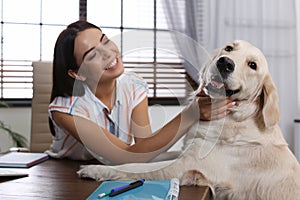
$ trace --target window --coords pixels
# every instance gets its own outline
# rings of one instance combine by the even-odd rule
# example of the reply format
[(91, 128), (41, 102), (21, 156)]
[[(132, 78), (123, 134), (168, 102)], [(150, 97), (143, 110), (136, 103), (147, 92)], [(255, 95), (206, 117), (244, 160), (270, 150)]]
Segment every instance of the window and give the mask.
[(51, 61), (53, 56), (53, 51), (55, 42), (58, 35), (68, 24), (81, 18), (85, 18), (89, 21), (99, 26), (119, 47), (122, 54), (125, 67), (127, 71), (131, 70), (139, 74), (147, 81), (149, 88), (149, 95), (150, 103), (171, 104), (177, 103), (181, 98), (185, 98), (190, 92), (189, 85), (186, 80), (186, 72), (182, 65), (182, 61), (172, 50), (176, 49), (168, 28), (166, 18), (163, 11), (162, 0), (132, 0), (128, 1), (120, 0), (109, 0), (105, 1), (93, 0), (66, 0), (62, 1), (58, 0), (28, 0), (24, 1), (14, 0), (1, 0), (1, 49), (0, 100), (25, 101), (30, 101), (32, 97), (32, 61)]
[[(30, 103), (32, 96), (32, 61), (44, 60), (50, 61), (53, 57), (53, 51), (55, 42), (58, 35), (65, 26), (67, 24), (78, 19), (79, 13), (79, 2), (74, 0), (66, 0), (62, 1), (58, 0), (28, 0), (24, 1), (16, 0), (1, 0), (0, 8), (1, 24), (0, 28), (1, 40), (1, 47), (0, 52), (1, 56), (0, 73), (0, 101), (6, 101), (18, 104), (21, 103)], [(68, 14), (66, 14), (66, 8), (68, 8)]]

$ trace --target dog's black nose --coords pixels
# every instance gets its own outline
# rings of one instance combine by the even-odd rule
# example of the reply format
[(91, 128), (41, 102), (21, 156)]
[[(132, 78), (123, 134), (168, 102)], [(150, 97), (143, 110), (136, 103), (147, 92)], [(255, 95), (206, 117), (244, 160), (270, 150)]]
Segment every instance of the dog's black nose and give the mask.
[(228, 75), (234, 71), (235, 65), (234, 63), (230, 58), (226, 57), (222, 57), (218, 59), (216, 65), (222, 77), (222, 78), (226, 79)]

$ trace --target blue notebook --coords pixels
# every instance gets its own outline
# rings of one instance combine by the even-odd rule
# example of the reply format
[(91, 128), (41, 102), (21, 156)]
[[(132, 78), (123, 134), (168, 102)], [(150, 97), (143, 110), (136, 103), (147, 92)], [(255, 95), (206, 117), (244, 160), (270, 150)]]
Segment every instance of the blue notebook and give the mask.
[(102, 182), (100, 186), (86, 199), (89, 200), (177, 200), (179, 193), (179, 180), (175, 178), (168, 180), (145, 180), (144, 184), (141, 186), (125, 192), (116, 196), (111, 197), (107, 196), (100, 198), (98, 196), (99, 194), (111, 191), (111, 189), (119, 187), (129, 183), (133, 182), (133, 180), (123, 181), (124, 180), (116, 181), (106, 181)]

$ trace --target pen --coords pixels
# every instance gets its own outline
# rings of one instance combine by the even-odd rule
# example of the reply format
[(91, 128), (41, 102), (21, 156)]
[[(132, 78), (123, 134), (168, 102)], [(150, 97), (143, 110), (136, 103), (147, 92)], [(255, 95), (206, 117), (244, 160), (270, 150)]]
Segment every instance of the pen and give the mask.
[(138, 187), (143, 185), (143, 184), (145, 180), (146, 179), (142, 179), (137, 181), (118, 187), (113, 189), (109, 192), (102, 193), (97, 196), (100, 198), (101, 198), (108, 195), (111, 197), (112, 197), (125, 192)]
[(110, 192), (104, 192), (106, 193), (102, 193), (98, 195), (98, 198), (101, 198), (110, 194)]

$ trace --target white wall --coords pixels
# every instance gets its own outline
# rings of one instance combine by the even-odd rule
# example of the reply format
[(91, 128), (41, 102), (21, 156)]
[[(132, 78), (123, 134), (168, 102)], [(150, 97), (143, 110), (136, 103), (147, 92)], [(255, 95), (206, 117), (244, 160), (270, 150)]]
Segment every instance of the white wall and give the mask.
[[(30, 143), (31, 120), (31, 107), (26, 107), (22, 108), (0, 108), (0, 120), (4, 122), (14, 131), (19, 133), (26, 137)], [(151, 123), (153, 130), (156, 130), (171, 119), (173, 117), (181, 111), (182, 107), (176, 106), (164, 106), (154, 105), (149, 108), (149, 112)], [(7, 150), (14, 145), (13, 144), (10, 139), (6, 134), (0, 131), (0, 153)]]
[[(297, 75), (297, 81), (298, 81), (297, 85), (298, 91), (299, 91), (300, 87), (300, 68), (299, 70), (300, 66), (300, 1), (295, 1), (296, 5), (296, 9), (297, 25), (296, 24), (297, 30), (297, 68), (298, 66)], [(300, 119), (300, 92), (297, 93), (298, 103), (298, 107), (297, 109), (299, 117)]]
[[(1, 108), (0, 111), (0, 120), (2, 121), (9, 127), (14, 131), (19, 133), (26, 137), (29, 142), (30, 138), (31, 120), (31, 107), (23, 107), (21, 108)], [(0, 131), (0, 152), (6, 151), (9, 148), (13, 146), (13, 143), (12, 143), (10, 138), (2, 131)]]
[[(299, 79), (300, 75), (300, 1), (295, 1), (296, 5), (296, 9), (297, 25), (297, 65), (297, 88), (298, 92), (296, 93), (297, 95), (297, 108), (294, 108), (297, 110), (298, 116), (295, 118), (300, 119), (300, 78)], [(300, 162), (300, 123), (293, 123), (295, 124), (294, 131), (294, 152), (299, 162)]]

